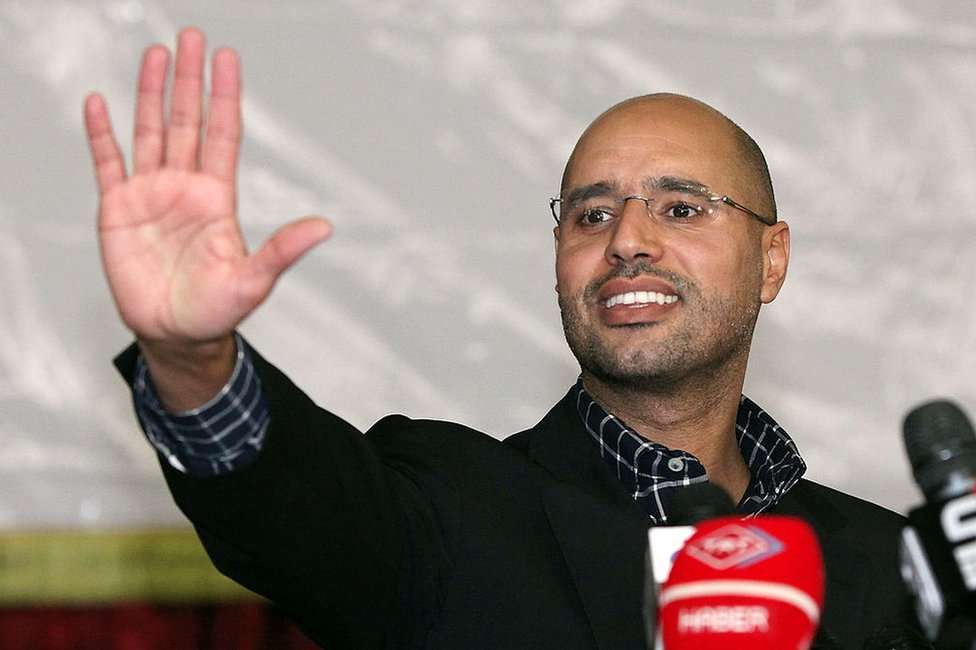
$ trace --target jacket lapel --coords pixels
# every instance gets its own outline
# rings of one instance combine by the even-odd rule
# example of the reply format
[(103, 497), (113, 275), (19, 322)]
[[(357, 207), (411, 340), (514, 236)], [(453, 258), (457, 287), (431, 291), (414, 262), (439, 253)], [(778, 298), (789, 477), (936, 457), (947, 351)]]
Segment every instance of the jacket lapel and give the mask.
[(529, 452), (532, 459), (547, 469), (554, 479), (543, 488), (544, 507), (550, 524), (573, 578), (600, 650), (633, 650), (644, 647), (641, 608), (648, 521), (645, 515), (612, 474), (587, 436), (570, 400), (564, 398), (534, 430)]
[(865, 581), (860, 577), (865, 567), (871, 565), (867, 550), (850, 543), (843, 531), (848, 525), (848, 518), (814, 490), (809, 482), (802, 480), (785, 495), (771, 513), (779, 515), (790, 515), (802, 518), (814, 528), (820, 543), (825, 569), (825, 605), (821, 620), (821, 628), (839, 639), (857, 639), (858, 617), (864, 606), (867, 595)]
[[(544, 505), (548, 519), (574, 580), (600, 650), (643, 648), (644, 638), (641, 623), (643, 568), (648, 522), (645, 514), (621, 486), (588, 438), (571, 397), (567, 395), (533, 428), (529, 445), (529, 456), (555, 478), (543, 490)], [(849, 525), (846, 516), (817, 493), (807, 481), (799, 481), (770, 513), (797, 516), (807, 521), (815, 530), (820, 541), (826, 567), (825, 586), (827, 596), (822, 621), (836, 638), (854, 638), (857, 615), (866, 599), (865, 586), (858, 576), (868, 560), (865, 551), (846, 541), (842, 531)]]

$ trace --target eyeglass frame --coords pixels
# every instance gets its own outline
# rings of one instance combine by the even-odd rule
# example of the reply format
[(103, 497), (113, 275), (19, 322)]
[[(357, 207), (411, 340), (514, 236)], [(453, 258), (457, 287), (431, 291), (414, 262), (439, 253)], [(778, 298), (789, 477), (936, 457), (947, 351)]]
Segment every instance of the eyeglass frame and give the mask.
[[(737, 209), (751, 216), (767, 226), (771, 226), (777, 223), (777, 219), (763, 216), (731, 198), (727, 195), (705, 195), (703, 198), (707, 201), (713, 203), (721, 202), (735, 209)], [(562, 197), (550, 197), (549, 202), (551, 213), (555, 221), (557, 226), (561, 225), (560, 219), (557, 213), (556, 208), (557, 204), (561, 204), (563, 200)], [(634, 194), (623, 197), (619, 200), (625, 204), (627, 200), (636, 199), (643, 201), (648, 209), (653, 198), (646, 197)]]

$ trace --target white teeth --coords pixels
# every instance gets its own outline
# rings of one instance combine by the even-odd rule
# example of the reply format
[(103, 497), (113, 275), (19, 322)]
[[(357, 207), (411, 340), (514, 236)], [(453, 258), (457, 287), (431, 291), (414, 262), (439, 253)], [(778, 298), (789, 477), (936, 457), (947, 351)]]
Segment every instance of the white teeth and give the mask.
[(668, 295), (658, 292), (637, 291), (635, 292), (628, 292), (614, 295), (605, 300), (605, 307), (609, 309), (619, 304), (630, 305), (638, 304), (641, 305), (654, 303), (664, 305), (673, 303), (678, 300), (678, 295)]

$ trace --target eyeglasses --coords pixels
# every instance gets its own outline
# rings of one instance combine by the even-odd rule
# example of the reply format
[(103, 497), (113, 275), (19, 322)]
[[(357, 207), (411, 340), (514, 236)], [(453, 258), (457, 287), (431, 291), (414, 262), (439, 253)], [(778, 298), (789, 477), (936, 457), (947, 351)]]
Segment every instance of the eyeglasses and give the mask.
[[(609, 193), (585, 188), (572, 192), (569, 199), (554, 197), (549, 199), (550, 209), (557, 225), (562, 226), (570, 224), (582, 228), (598, 228), (616, 219), (623, 212), (626, 202), (633, 199), (644, 202), (649, 216), (657, 222), (665, 225), (683, 228), (696, 225), (703, 225), (712, 220), (723, 205), (742, 211), (766, 225), (773, 225), (777, 219), (761, 215), (725, 195), (713, 195), (701, 186), (690, 189), (669, 190), (653, 193), (649, 196), (635, 195), (617, 197)], [(596, 195), (587, 196), (588, 191)]]

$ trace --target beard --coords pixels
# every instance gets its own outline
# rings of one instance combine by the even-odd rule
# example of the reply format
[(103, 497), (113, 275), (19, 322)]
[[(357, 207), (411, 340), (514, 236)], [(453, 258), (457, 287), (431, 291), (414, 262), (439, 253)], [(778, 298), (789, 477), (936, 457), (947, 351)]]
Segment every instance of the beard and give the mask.
[[(713, 374), (736, 359), (746, 360), (760, 306), (759, 291), (760, 264), (758, 277), (748, 279), (730, 296), (706, 296), (697, 284), (672, 272), (656, 268), (645, 262), (616, 268), (609, 274), (590, 283), (581, 293), (570, 296), (559, 294), (559, 305), (566, 339), (583, 372), (605, 383), (623, 387), (658, 390), (677, 387), (705, 373)], [(618, 334), (627, 333), (626, 340), (621, 343), (622, 336), (608, 337), (605, 325), (598, 321), (594, 309), (600, 309), (596, 297), (601, 287), (608, 281), (616, 277), (634, 278), (640, 275), (657, 276), (669, 282), (680, 297), (680, 313), (661, 323), (644, 323), (614, 327)]]

